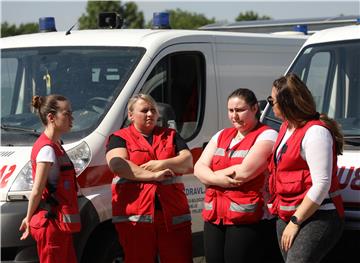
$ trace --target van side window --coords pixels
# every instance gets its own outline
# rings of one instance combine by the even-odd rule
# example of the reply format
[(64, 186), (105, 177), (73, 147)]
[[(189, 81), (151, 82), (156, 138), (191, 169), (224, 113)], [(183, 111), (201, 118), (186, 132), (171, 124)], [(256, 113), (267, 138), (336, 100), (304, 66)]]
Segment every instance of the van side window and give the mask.
[(357, 136), (360, 132), (360, 105), (359, 101), (360, 93), (360, 77), (359, 79), (360, 52), (358, 47), (359, 41), (343, 41), (341, 42), (333, 42), (325, 44), (309, 46), (302, 52), (290, 71), (298, 74), (307, 85), (313, 94), (319, 112), (327, 113), (329, 117), (336, 119), (341, 126), (344, 134), (348, 136)]
[(312, 88), (312, 93), (315, 100), (316, 104), (319, 109), (323, 109), (323, 100), (325, 96), (327, 75), (329, 71), (330, 65), (330, 52), (317, 52), (311, 59), (309, 66), (309, 72), (307, 80), (307, 84)]
[(169, 104), (175, 113), (175, 121), (176, 129), (184, 139), (189, 140), (194, 137), (201, 126), (201, 116), (204, 109), (203, 99), (205, 96), (204, 92), (205, 88), (205, 63), (204, 58), (200, 52), (179, 52), (164, 57), (154, 68), (145, 82), (143, 87), (142, 92), (150, 94), (158, 103), (162, 103)]

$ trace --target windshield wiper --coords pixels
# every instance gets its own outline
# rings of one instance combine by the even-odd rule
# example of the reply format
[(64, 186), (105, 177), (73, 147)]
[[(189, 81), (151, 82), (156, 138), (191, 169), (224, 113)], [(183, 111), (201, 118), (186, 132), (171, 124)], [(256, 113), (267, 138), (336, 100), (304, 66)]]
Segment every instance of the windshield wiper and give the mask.
[(360, 136), (352, 135), (348, 136), (344, 136), (344, 140), (346, 144), (354, 146), (360, 146)]
[(35, 129), (28, 128), (19, 126), (14, 126), (3, 124), (1, 124), (1, 129), (9, 131), (9, 130), (18, 131), (30, 132), (32, 134), (37, 136), (41, 136), (39, 135), (42, 134)]

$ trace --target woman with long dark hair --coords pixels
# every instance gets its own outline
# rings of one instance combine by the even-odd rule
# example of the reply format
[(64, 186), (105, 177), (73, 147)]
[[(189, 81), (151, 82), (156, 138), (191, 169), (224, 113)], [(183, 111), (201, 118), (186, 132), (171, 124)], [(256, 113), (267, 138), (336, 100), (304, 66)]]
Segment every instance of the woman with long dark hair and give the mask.
[(339, 184), (337, 176), (337, 155), (342, 154), (343, 144), (343, 137), (338, 124), (326, 115), (317, 113), (315, 103), (310, 91), (297, 75), (291, 73), (274, 80), (271, 96), (267, 100), (273, 108), (275, 116), (283, 120), (270, 164), (271, 173), (269, 183), (269, 187), (271, 198), (268, 207), (273, 214), (278, 216), (277, 225), (277, 235), (282, 254), (286, 263), (296, 262), (297, 263), (320, 262), (326, 255), (339, 239), (343, 230), (343, 217), (344, 211), (339, 189)]

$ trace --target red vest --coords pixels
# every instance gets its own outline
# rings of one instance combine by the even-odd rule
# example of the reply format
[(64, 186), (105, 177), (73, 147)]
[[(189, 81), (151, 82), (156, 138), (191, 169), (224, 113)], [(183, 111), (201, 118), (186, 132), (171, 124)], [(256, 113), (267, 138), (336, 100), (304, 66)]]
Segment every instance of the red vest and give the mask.
[[(287, 223), (301, 203), (307, 192), (312, 185), (312, 182), (309, 168), (306, 161), (301, 156), (301, 144), (307, 130), (314, 125), (319, 125), (328, 128), (319, 120), (314, 120), (309, 122), (301, 128), (297, 128), (287, 141), (284, 147), (280, 151), (278, 156), (276, 155), (277, 149), (286, 132), (288, 124), (286, 122), (281, 126), (272, 157), (271, 162), (269, 166), (271, 173), (269, 180), (269, 191), (271, 197), (268, 206), (271, 213), (277, 215)], [(340, 216), (343, 216), (344, 211), (339, 189), (339, 184), (337, 176), (337, 158), (334, 140), (333, 151), (333, 162), (331, 184), (329, 195), (338, 211)], [(276, 164), (276, 158), (279, 159)]]
[[(217, 224), (223, 223), (224, 225), (243, 224), (249, 224), (258, 222), (261, 218), (263, 214), (263, 206), (264, 202), (261, 192), (264, 183), (265, 173), (262, 173), (253, 179), (236, 188), (223, 188), (216, 186), (210, 186), (206, 188), (204, 208), (202, 214), (204, 220)], [(237, 133), (237, 128), (228, 128), (223, 130), (220, 134), (218, 140), (218, 146), (212, 160), (210, 168), (214, 171), (220, 170), (237, 164), (241, 164), (248, 152), (254, 144), (258, 136), (270, 127), (260, 124), (257, 128), (249, 133), (237, 144), (230, 148), (230, 143)]]
[(38, 210), (36, 211), (31, 220), (30, 224), (35, 225), (40, 221), (44, 221), (44, 217), (49, 218), (53, 218), (61, 231), (71, 233), (80, 231), (81, 225), (77, 199), (77, 189), (75, 172), (73, 164), (62, 147), (54, 143), (43, 133), (37, 140), (33, 146), (31, 154), (32, 172), (33, 180), (35, 180), (36, 170), (36, 158), (41, 148), (46, 145), (51, 146), (54, 150), (59, 166), (59, 173), (56, 185), (50, 185), (48, 182), (43, 192)]
[[(165, 219), (166, 225), (169, 230), (190, 224), (191, 220), (191, 216), (185, 191), (184, 186), (180, 179), (182, 177), (178, 176), (159, 182), (142, 182), (129, 180), (124, 178), (120, 178), (116, 175), (114, 175), (112, 190), (113, 223), (128, 222), (135, 224), (140, 222), (145, 223), (153, 223), (154, 219), (155, 205), (155, 193), (159, 199)], [(126, 146), (129, 160), (139, 166), (151, 160), (162, 160), (174, 157), (176, 156), (175, 150), (174, 139), (176, 133), (174, 129), (155, 127), (153, 134), (153, 142), (151, 146), (142, 135), (137, 131), (132, 124), (128, 127), (117, 131), (113, 135), (123, 138), (126, 142)]]

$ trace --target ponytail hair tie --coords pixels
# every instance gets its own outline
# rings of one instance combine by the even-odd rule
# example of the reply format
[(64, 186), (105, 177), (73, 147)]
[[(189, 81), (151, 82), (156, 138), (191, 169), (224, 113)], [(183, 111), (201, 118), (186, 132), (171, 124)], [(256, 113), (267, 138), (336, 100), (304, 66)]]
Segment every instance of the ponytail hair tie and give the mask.
[(317, 111), (314, 115), (314, 119), (317, 120), (321, 119), (320, 118), (320, 113), (318, 112)]

